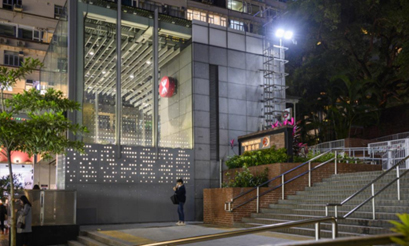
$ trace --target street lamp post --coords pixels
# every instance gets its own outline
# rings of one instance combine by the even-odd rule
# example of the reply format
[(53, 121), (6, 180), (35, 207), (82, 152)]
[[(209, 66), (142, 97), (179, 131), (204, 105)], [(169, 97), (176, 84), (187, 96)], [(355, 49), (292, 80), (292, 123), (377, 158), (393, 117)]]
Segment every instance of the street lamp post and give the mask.
[(262, 101), (264, 105), (263, 109), (264, 127), (268, 128), (277, 121), (278, 121), (285, 108), (286, 98), (285, 89), (286, 91), (285, 76), (289, 75), (285, 71), (285, 64), (289, 62), (285, 58), (285, 51), (289, 49), (283, 46), (283, 40), (291, 40), (293, 36), (293, 32), (288, 30), (280, 29), (276, 29), (275, 36), (279, 38), (279, 45), (275, 45), (272, 37), (266, 37), (264, 44), (264, 66), (263, 73), (264, 71), (263, 99)]

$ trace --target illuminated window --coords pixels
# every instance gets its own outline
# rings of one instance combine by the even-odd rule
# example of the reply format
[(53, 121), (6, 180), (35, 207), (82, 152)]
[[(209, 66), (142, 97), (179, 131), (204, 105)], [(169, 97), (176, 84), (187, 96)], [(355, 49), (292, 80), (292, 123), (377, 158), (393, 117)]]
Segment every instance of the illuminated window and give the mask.
[(227, 25), (227, 19), (223, 17), (219, 18), (221, 19), (221, 26), (222, 26), (226, 27)]
[(240, 12), (246, 12), (245, 9), (245, 3), (244, 5), (243, 1), (232, 0), (228, 0), (228, 9), (229, 9)]
[(229, 27), (236, 30), (244, 31), (244, 23), (239, 21), (234, 20), (230, 20), (230, 24)]

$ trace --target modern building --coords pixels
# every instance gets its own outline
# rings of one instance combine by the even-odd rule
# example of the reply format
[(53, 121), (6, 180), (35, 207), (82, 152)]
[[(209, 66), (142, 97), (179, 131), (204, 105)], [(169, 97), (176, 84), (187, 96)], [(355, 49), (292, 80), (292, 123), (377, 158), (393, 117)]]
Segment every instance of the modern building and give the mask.
[(120, 7), (115, 1), (93, 0), (68, 0), (63, 9), (44, 58), (45, 66), (40, 73), (41, 89), (52, 87), (62, 91), (71, 99), (81, 103), (82, 111), (69, 115), (70, 120), (87, 126), (89, 133), (82, 138), (86, 144), (86, 154), (80, 154), (68, 149), (67, 155), (56, 156), (56, 184), (58, 189), (77, 190), (77, 222), (82, 224), (123, 223), (154, 221), (172, 221), (178, 218), (169, 198), (176, 179), (183, 178), (187, 189), (187, 202), (185, 206), (187, 220), (201, 220), (203, 215), (203, 189), (220, 187), (220, 169), (227, 156), (238, 154), (237, 137), (265, 128), (264, 108), (267, 88), (274, 88), (274, 95), (281, 91), (270, 103), (281, 114), (285, 104), (285, 85), (275, 86), (269, 85), (273, 73), (281, 79), (285, 72), (275, 72), (273, 67), (281, 67), (282, 61), (272, 61), (282, 49), (273, 47), (274, 40), (269, 36), (265, 37), (265, 24), (270, 23), (285, 7), (285, 3), (270, 0), (260, 1), (182, 1), (178, 0), (146, 1), (123, 1)]
[[(20, 66), (25, 57), (29, 57), (38, 58), (41, 62), (44, 58), (53, 36), (58, 20), (62, 17), (65, 0), (50, 0), (46, 1), (28, 0), (2, 0), (0, 3), (0, 66), (5, 66), (11, 68)], [(26, 184), (26, 188), (31, 188), (33, 184), (42, 184), (47, 187), (55, 186), (55, 162), (39, 161), (35, 166), (33, 176), (33, 168), (34, 158), (29, 158), (26, 154), (14, 152), (12, 156), (12, 160), (16, 165), (14, 168), (15, 173), (21, 178), (21, 183)], [(41, 90), (45, 88), (46, 84), (42, 83), (40, 79), (40, 71), (35, 71), (26, 77), (26, 79), (18, 81), (14, 87), (10, 87), (5, 89), (6, 97), (16, 93), (35, 87)], [(9, 174), (5, 164), (7, 161), (4, 157), (0, 157), (0, 178)], [(51, 81), (47, 86), (53, 86)]]

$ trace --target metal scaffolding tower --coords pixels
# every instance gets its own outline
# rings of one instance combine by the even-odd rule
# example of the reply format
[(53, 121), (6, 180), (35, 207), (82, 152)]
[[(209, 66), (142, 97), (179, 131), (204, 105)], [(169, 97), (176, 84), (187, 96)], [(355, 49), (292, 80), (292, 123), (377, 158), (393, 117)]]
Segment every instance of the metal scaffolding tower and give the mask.
[(289, 49), (283, 46), (281, 38), (279, 44), (280, 45), (274, 45), (273, 41), (266, 38), (264, 41), (264, 69), (262, 70), (264, 78), (263, 91), (263, 98), (261, 101), (263, 105), (262, 115), (260, 117), (264, 119), (264, 128), (270, 128), (273, 123), (282, 120), (282, 115), (286, 105), (286, 89), (285, 78), (288, 74), (285, 71), (285, 64), (289, 62), (285, 58), (285, 51)]

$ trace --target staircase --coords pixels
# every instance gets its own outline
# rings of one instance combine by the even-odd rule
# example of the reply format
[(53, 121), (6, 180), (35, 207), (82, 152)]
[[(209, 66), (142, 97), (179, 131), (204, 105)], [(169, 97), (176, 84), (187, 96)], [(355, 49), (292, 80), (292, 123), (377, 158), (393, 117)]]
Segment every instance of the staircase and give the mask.
[(117, 239), (104, 235), (101, 234), (97, 232), (80, 232), (80, 236), (78, 236), (76, 241), (68, 241), (67, 245), (70, 246), (126, 246), (133, 245), (128, 242)]
[[(252, 213), (250, 218), (243, 218), (242, 222), (236, 223), (236, 226), (243, 227), (251, 227), (269, 224), (273, 224), (325, 216), (325, 205), (328, 203), (338, 203), (351, 195), (380, 175), (384, 171), (373, 171), (371, 172), (363, 172), (333, 175), (319, 183), (315, 183), (312, 187), (308, 187), (303, 191), (296, 192), (296, 195), (289, 195), (285, 200), (281, 200), (276, 204), (270, 204), (268, 208), (261, 208), (260, 213)], [(401, 200), (397, 201), (397, 192), (396, 183), (392, 185), (375, 198), (376, 216), (376, 220), (372, 220), (372, 201), (369, 202), (347, 218), (338, 220), (338, 237), (359, 236), (366, 234), (376, 235), (390, 233), (390, 229), (393, 225), (388, 220), (398, 220), (396, 213), (409, 213), (409, 175), (406, 176), (401, 178)], [(348, 212), (371, 195), (371, 189), (369, 188), (351, 200), (343, 206), (338, 208), (338, 217), (342, 216)], [(314, 224), (302, 227), (293, 228), (278, 230), (281, 232), (309, 236), (314, 236)], [(389, 182), (396, 178), (396, 172), (392, 171), (379, 180), (375, 184), (375, 192), (382, 188)], [(331, 223), (321, 223), (321, 236), (324, 238), (331, 238)], [(330, 208), (329, 215), (334, 216), (333, 208)]]

